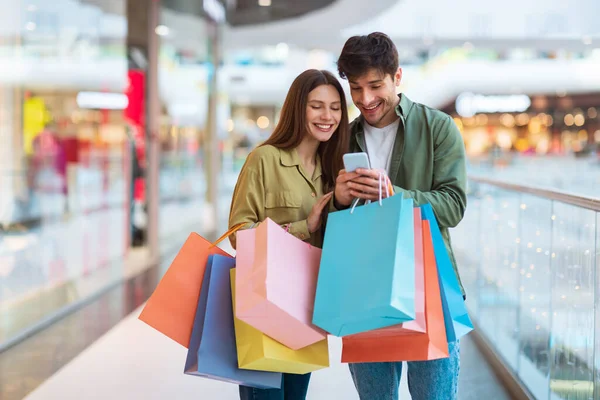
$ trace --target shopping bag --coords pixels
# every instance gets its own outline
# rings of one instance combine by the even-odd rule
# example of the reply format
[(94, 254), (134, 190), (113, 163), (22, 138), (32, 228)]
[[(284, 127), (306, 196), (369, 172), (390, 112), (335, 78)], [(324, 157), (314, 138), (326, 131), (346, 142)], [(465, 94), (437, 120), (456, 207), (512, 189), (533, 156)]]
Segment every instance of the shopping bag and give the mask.
[(426, 333), (425, 296), (425, 272), (423, 248), (423, 231), (420, 208), (413, 208), (414, 221), (415, 261), (415, 320), (406, 322), (392, 326), (347, 336), (347, 338), (377, 338), (385, 336), (396, 336), (405, 334), (422, 333)]
[(383, 200), (352, 209), (329, 213), (316, 293), (313, 321), (315, 325), (336, 336), (344, 336), (395, 325), (415, 319), (415, 271), (413, 199), (404, 199), (400, 196), (393, 196)]
[(199, 376), (256, 388), (281, 388), (282, 373), (239, 369), (238, 364), (234, 328), (230, 278), (230, 270), (235, 267), (235, 262), (232, 258), (219, 255), (210, 255), (207, 262), (194, 323), (191, 339), (184, 370), (185, 374)]
[[(238, 366), (243, 369), (279, 372), (297, 374), (304, 374), (328, 367), (329, 363), (328, 340), (326, 339), (298, 350), (291, 349), (271, 338), (237, 318), (234, 311), (234, 323), (238, 356)], [(236, 281), (236, 269), (231, 269), (231, 278), (233, 307), (235, 311), (236, 297), (235, 289)]]
[(302, 241), (287, 232), (272, 220), (268, 218), (256, 228), (237, 232), (237, 252), (236, 317), (279, 342), (292, 349), (296, 350), (324, 340), (327, 334), (312, 324), (312, 318), (316, 285), (321, 254), (321, 250)]
[(453, 267), (444, 241), (432, 208), (430, 204), (421, 205), (422, 214), (422, 218), (430, 222), (431, 233), (438, 271), (441, 288), (444, 311), (446, 330), (448, 337), (448, 342), (453, 342), (473, 330), (473, 325), (468, 314), (457, 276)]
[(375, 334), (361, 337), (359, 335), (344, 337), (342, 341), (342, 362), (347, 363), (376, 362), (423, 361), (444, 358), (449, 356), (448, 345), (446, 336), (440, 287), (434, 253), (428, 221), (422, 221), (422, 238), (425, 285), (425, 312), (427, 329), (425, 333), (415, 332), (406, 332), (395, 334), (384, 333), (380, 335)]
[(240, 224), (233, 227), (213, 244), (196, 233), (191, 233), (172, 263), (158, 284), (155, 290), (148, 300), (141, 313), (139, 319), (178, 343), (187, 348), (189, 344), (193, 326), (196, 309), (204, 275), (206, 263), (209, 255), (217, 254), (225, 256), (230, 256), (215, 245), (241, 228), (245, 224)]

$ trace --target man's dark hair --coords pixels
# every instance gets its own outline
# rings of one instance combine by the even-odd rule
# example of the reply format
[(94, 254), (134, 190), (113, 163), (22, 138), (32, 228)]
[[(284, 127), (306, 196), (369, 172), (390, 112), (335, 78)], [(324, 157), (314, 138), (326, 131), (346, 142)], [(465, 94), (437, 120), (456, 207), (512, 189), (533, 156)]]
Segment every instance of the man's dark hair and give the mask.
[(370, 69), (374, 69), (378, 70), (384, 74), (389, 74), (393, 77), (398, 69), (399, 65), (397, 48), (392, 41), (386, 34), (379, 32), (375, 32), (368, 35), (358, 36), (353, 36), (346, 41), (339, 58), (337, 62), (338, 70), (340, 77), (344, 79), (355, 78), (367, 73)]

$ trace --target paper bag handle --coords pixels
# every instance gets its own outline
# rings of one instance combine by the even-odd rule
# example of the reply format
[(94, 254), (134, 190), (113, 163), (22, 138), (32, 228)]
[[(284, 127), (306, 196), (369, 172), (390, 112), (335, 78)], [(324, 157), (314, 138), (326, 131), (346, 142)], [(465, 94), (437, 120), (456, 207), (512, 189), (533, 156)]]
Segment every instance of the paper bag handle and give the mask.
[(213, 242), (209, 248), (211, 248), (215, 247), (224, 240), (239, 230), (247, 224), (245, 223), (240, 223), (233, 226), (214, 242)]
[[(384, 172), (380, 171), (378, 175), (379, 191), (378, 189), (379, 195), (379, 203), (381, 207), (383, 205), (382, 201), (383, 195), (383, 184), (384, 178), (388, 175)], [(350, 214), (353, 214), (354, 210), (357, 205), (359, 201), (358, 197), (354, 201), (351, 208)], [(390, 188), (386, 181), (385, 189), (386, 193), (386, 198), (390, 198)], [(371, 203), (368, 199), (367, 204)]]

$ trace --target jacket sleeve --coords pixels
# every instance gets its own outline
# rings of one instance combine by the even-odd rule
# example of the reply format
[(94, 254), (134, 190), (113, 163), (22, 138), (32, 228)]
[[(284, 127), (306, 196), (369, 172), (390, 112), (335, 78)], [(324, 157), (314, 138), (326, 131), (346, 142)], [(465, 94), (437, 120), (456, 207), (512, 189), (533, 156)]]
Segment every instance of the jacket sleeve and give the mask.
[(432, 190), (427, 192), (415, 190), (408, 190), (394, 186), (396, 194), (402, 193), (405, 198), (412, 198), (418, 206), (429, 202), (433, 209), (440, 227), (456, 227), (464, 216), (467, 202), (466, 191), (467, 180), (466, 165), (466, 158), (464, 144), (462, 137), (454, 122), (450, 117), (446, 118), (434, 134), (434, 166)]
[[(252, 228), (256, 224), (261, 222), (260, 217), (264, 208), (264, 198), (265, 200), (263, 181), (258, 165), (252, 165), (254, 160), (249, 157), (239, 175), (234, 191), (231, 204), (228, 224), (230, 228), (243, 222), (245, 225), (242, 229)], [(232, 234), (229, 238), (231, 244), (234, 249), (236, 248), (236, 235)]]

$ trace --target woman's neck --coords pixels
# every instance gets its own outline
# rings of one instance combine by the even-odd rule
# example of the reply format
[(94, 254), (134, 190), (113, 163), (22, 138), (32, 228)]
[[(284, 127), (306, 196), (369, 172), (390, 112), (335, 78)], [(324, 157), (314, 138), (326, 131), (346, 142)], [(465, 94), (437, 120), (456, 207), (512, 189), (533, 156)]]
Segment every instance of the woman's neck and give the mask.
[(316, 165), (316, 159), (317, 153), (320, 143), (319, 141), (307, 135), (298, 146), (297, 149), (298, 154), (301, 161), (304, 166), (312, 166)]

